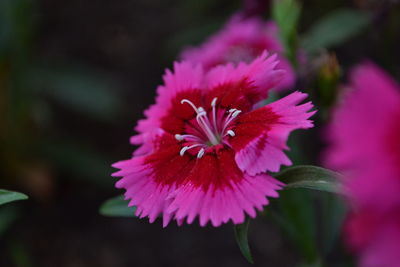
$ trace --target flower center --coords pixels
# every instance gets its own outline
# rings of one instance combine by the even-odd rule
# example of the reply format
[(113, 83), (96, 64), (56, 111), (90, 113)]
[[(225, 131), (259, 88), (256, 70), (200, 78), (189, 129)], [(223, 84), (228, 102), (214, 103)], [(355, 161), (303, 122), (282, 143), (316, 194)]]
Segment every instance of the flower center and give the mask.
[(183, 156), (186, 151), (195, 148), (200, 148), (196, 157), (201, 158), (204, 154), (206, 148), (223, 143), (225, 138), (228, 136), (232, 137), (235, 136), (235, 132), (228, 127), (242, 111), (235, 109), (231, 109), (227, 111), (218, 109), (217, 106), (217, 98), (214, 98), (211, 102), (211, 114), (207, 114), (204, 108), (195, 106), (189, 99), (181, 99), (181, 104), (187, 104), (191, 106), (196, 113), (196, 121), (194, 124), (197, 134), (176, 134), (175, 137), (178, 141), (186, 141), (188, 145), (183, 147), (180, 151), (180, 155)]

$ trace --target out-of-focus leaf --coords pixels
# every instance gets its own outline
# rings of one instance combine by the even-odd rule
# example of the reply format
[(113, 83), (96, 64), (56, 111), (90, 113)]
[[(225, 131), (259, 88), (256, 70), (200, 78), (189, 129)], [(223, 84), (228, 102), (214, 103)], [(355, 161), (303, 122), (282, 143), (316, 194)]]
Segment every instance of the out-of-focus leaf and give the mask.
[(29, 0), (0, 0), (0, 61), (3, 56), (11, 56), (14, 64), (23, 62), (28, 58), (32, 37), (35, 31), (35, 24), (34, 11), (35, 1)]
[(319, 167), (308, 165), (300, 165), (298, 166), (290, 167), (274, 176), (279, 180), (286, 184), (285, 189), (295, 188), (304, 188), (335, 193), (339, 193), (338, 178), (339, 174), (330, 170)]
[(128, 207), (129, 201), (125, 200), (123, 195), (121, 195), (112, 198), (106, 201), (100, 206), (99, 213), (103, 215), (103, 216), (122, 217), (135, 217), (135, 212), (136, 208), (134, 207)]
[(321, 241), (322, 248), (322, 252), (326, 255), (330, 253), (335, 243), (338, 239), (339, 235), (347, 210), (343, 200), (336, 195), (330, 194), (324, 194), (320, 196), (321, 198), (322, 219), (321, 223), (322, 227)]
[(301, 7), (297, 0), (274, 0), (272, 8), (272, 16), (279, 28), (279, 32), (280, 36), (285, 48), (286, 54), (291, 61), (295, 63), (297, 40), (297, 28), (298, 22), (301, 12)]
[(93, 72), (78, 66), (73, 67), (51, 68), (42, 68), (33, 71), (30, 76), (34, 84), (39, 88), (40, 92), (51, 97), (61, 104), (77, 112), (85, 114), (97, 119), (111, 120), (119, 113), (122, 105), (115, 86), (112, 82), (99, 74)]
[(315, 262), (311, 263), (303, 263), (298, 265), (297, 267), (322, 267), (324, 266), (320, 260), (316, 260)]
[(235, 225), (234, 227), (235, 237), (238, 245), (243, 255), (249, 262), (253, 264), (254, 263), (248, 242), (248, 229), (250, 221), (248, 217), (243, 224)]
[(10, 255), (13, 261), (15, 267), (32, 267), (33, 265), (33, 261), (31, 256), (28, 250), (23, 243), (20, 242), (16, 240), (11, 244), (10, 249)]
[(280, 193), (280, 197), (277, 203), (277, 211), (270, 210), (270, 214), (272, 218), (283, 231), (291, 242), (295, 245), (303, 257), (304, 261), (308, 263), (316, 262), (319, 257), (319, 252), (317, 248), (316, 235), (316, 218), (314, 201), (311, 194), (314, 192), (308, 190), (300, 189), (301, 190), (284, 191)]
[(72, 174), (72, 177), (90, 182), (96, 185), (109, 188), (115, 182), (110, 176), (113, 170), (111, 166), (111, 160), (107, 159), (98, 152), (84, 145), (68, 140), (46, 140), (46, 142), (42, 143), (38, 148), (43, 157), (53, 164), (57, 168), (67, 173)]
[(314, 25), (303, 37), (302, 46), (307, 51), (311, 53), (315, 52), (322, 48), (330, 48), (341, 44), (363, 31), (369, 23), (370, 19), (367, 13), (361, 11), (349, 9), (341, 9), (329, 14)]
[(22, 193), (13, 191), (3, 190), (5, 189), (0, 189), (0, 205), (15, 201), (28, 199), (28, 196)]
[(0, 237), (4, 234), (11, 225), (19, 216), (19, 209), (15, 206), (11, 204), (9, 205), (5, 205), (0, 207)]

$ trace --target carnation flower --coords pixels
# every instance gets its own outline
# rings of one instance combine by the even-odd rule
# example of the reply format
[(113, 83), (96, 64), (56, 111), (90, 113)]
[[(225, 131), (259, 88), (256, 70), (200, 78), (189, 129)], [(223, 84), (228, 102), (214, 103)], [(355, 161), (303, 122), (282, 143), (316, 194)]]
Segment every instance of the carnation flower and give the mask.
[(307, 119), (314, 113), (308, 111), (313, 107), (310, 102), (298, 105), (305, 98), (306, 94), (295, 92), (278, 101), (257, 109), (252, 108), (267, 96), (268, 90), (276, 85), (282, 77), (283, 72), (276, 69), (276, 56), (269, 57), (264, 53), (249, 64), (239, 63), (236, 67), (231, 64), (217, 67), (205, 72), (200, 64), (195, 66), (187, 62), (175, 63), (173, 72), (167, 70), (164, 79), (164, 85), (159, 87), (155, 104), (145, 111), (146, 119), (139, 121), (136, 129), (139, 134), (131, 138), (131, 142), (139, 146), (131, 159), (119, 162), (112, 165), (120, 170), (112, 175), (122, 178), (117, 182), (116, 187), (126, 189), (125, 198), (130, 200), (129, 206), (137, 206), (136, 215), (140, 217), (148, 217), (151, 223), (162, 213), (164, 227), (174, 218), (180, 224), (186, 220), (190, 225), (198, 215), (201, 227), (210, 221), (214, 227), (231, 220), (234, 224), (243, 223), (246, 213), (252, 217), (256, 217), (256, 209), (260, 210), (269, 203), (267, 197), (278, 197), (277, 191), (284, 185), (266, 173), (266, 171), (278, 172), (280, 165), (291, 165), (290, 161), (284, 152), (288, 135), (294, 129), (312, 127), (312, 122)]
[(349, 245), (360, 253), (360, 266), (398, 266), (398, 256), (400, 252), (400, 115), (400, 87), (381, 70), (371, 63), (367, 63), (356, 68), (351, 75), (351, 84), (343, 101), (334, 113), (333, 122), (329, 129), (329, 136), (332, 146), (327, 154), (327, 161), (328, 165), (344, 173), (344, 183), (354, 209), (346, 225), (346, 235)]
[(250, 63), (265, 50), (271, 52), (278, 53), (279, 62), (278, 67), (286, 71), (286, 74), (281, 82), (275, 89), (287, 89), (293, 87), (295, 80), (295, 74), (290, 62), (283, 56), (284, 48), (279, 39), (277, 25), (271, 21), (266, 22), (257, 18), (246, 18), (236, 15), (224, 26), (222, 30), (212, 36), (204, 43), (198, 47), (189, 48), (183, 51), (181, 58), (185, 60), (197, 63), (201, 63), (207, 70), (220, 64), (244, 62)]

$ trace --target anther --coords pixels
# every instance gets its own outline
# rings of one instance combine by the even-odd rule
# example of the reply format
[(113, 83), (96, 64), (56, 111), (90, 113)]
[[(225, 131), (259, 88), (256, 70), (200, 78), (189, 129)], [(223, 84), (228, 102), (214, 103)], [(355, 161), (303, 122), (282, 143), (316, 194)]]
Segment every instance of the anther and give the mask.
[(198, 158), (204, 157), (203, 156), (205, 152), (205, 149), (203, 148), (201, 148), (198, 153), (197, 155), (197, 159)]
[(214, 107), (216, 106), (217, 98), (216, 96), (215, 99), (214, 97), (211, 103), (211, 106)]
[(193, 104), (194, 103), (187, 99), (182, 99), (180, 103), (182, 104), (186, 103), (190, 105), (195, 111), (195, 112), (199, 112), (198, 111), (197, 107)]
[(190, 148), (186, 146), (185, 146), (180, 150), (180, 154), (179, 152), (180, 156), (183, 156), (185, 152)]
[(232, 115), (233, 118), (237, 117), (241, 112), (241, 110), (236, 110)]
[(184, 139), (184, 137), (183, 136), (179, 134), (175, 134), (175, 139), (179, 141), (185, 140)]
[(232, 130), (228, 130), (227, 133), (229, 135), (232, 137), (236, 136), (235, 135), (235, 132)]

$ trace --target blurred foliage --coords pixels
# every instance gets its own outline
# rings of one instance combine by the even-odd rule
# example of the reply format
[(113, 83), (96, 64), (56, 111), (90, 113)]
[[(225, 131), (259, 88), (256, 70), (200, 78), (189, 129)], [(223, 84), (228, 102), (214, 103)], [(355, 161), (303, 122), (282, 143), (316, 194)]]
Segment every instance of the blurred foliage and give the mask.
[(27, 197), (25, 194), (13, 191), (6, 190), (0, 189), (0, 205), (2, 205), (11, 202), (28, 199), (28, 195)]
[(20, 215), (20, 209), (14, 205), (10, 204), (11, 205), (5, 205), (0, 207), (0, 239), (6, 231), (17, 219)]
[(136, 207), (128, 207), (129, 201), (125, 200), (124, 196), (120, 195), (112, 198), (106, 201), (100, 206), (99, 213), (103, 215), (103, 216), (122, 217), (135, 217), (135, 215)]
[(280, 193), (280, 197), (276, 204), (277, 204), (276, 210), (270, 212), (271, 217), (281, 228), (286, 235), (293, 243), (295, 247), (302, 256), (303, 261), (309, 264), (319, 261), (319, 253), (316, 241), (317, 232), (316, 231), (316, 212), (314, 202), (311, 194), (304, 189), (300, 190), (296, 190), (284, 191)]
[(248, 231), (250, 220), (249, 218), (246, 218), (244, 223), (240, 224), (234, 226), (234, 231), (236, 240), (241, 252), (248, 262), (252, 263), (253, 264), (254, 263), (249, 244), (248, 239)]
[(295, 65), (297, 64), (297, 49), (298, 27), (299, 20), (301, 13), (301, 7), (300, 3), (296, 0), (274, 0), (272, 8), (272, 17), (276, 22), (280, 30), (279, 32), (281, 40), (285, 48), (286, 55), (289, 60)]
[[(118, 87), (114, 80), (99, 70), (71, 61), (43, 57), (39, 47), (38, 32), (42, 28), (41, 19), (40, 1), (28, 0), (0, 0), (0, 186), (20, 189), (35, 199), (46, 200), (57, 194), (55, 185), (58, 178), (74, 179), (71, 183), (88, 183), (88, 192), (92, 193), (101, 188), (112, 190), (111, 161), (102, 147), (94, 147), (89, 141), (97, 136), (85, 136), (79, 127), (88, 123), (92, 125), (105, 124), (110, 128), (112, 122), (120, 116), (124, 108)], [(271, 2), (271, 10), (259, 10), (258, 14), (275, 20), (280, 28), (280, 36), (288, 57), (302, 76), (296, 89), (307, 90), (312, 93), (313, 102), (318, 104), (318, 113), (313, 117), (321, 129), (329, 118), (330, 109), (338, 102), (338, 86), (342, 82), (348, 67), (369, 56), (396, 75), (400, 75), (400, 67), (394, 59), (398, 54), (400, 19), (400, 7), (392, 1), (347, 0), (327, 1), (276, 0)], [(282, 191), (279, 199), (273, 200), (265, 212), (278, 224), (300, 254), (305, 266), (325, 266), (333, 251), (340, 251), (338, 238), (346, 211), (343, 201), (333, 194), (297, 188)], [(229, 17), (245, 5), (240, 1), (189, 0), (164, 3), (151, 1), (138, 7), (150, 6), (157, 9), (159, 5), (169, 8), (174, 21), (164, 21), (152, 18), (164, 39), (156, 48), (166, 54), (165, 59), (158, 59), (157, 70), (169, 66), (183, 47), (200, 43), (221, 27)], [(291, 179), (297, 181), (291, 186), (336, 191), (330, 184), (334, 175), (327, 170), (294, 168), (282, 171), (291, 176), (285, 182), (289, 184)], [(318, 152), (312, 145), (320, 141), (310, 135), (301, 136), (296, 133), (289, 138), (290, 156), (294, 164), (318, 164), (315, 156)], [(100, 213), (107, 216), (134, 216), (134, 207), (129, 208), (121, 195), (105, 202), (100, 209)], [(0, 237), (23, 213), (19, 202), (0, 206)], [(14, 240), (7, 246), (15, 266), (31, 266), (29, 248)], [(237, 241), (244, 255), (251, 259), (247, 236), (249, 220), (245, 224), (235, 227)], [(67, 131), (61, 126), (65, 117), (79, 120), (74, 131)], [(298, 52), (308, 52), (304, 61), (298, 60)], [(135, 23), (140, 19), (130, 18), (121, 27)], [(155, 63), (131, 61), (143, 67)], [(337, 266), (347, 266), (346, 262), (339, 257)], [(8, 201), (22, 196), (8, 193)], [(320, 187), (320, 179), (327, 182), (328, 187)], [(145, 38), (149, 35), (146, 28), (142, 29)], [(149, 37), (144, 46), (154, 40)], [(268, 101), (279, 96), (274, 94)], [(156, 85), (159, 80), (149, 82)], [(136, 99), (133, 104), (138, 104), (140, 100)], [(140, 50), (135, 55), (144, 53)]]
[(119, 116), (122, 106), (115, 82), (102, 73), (97, 72), (81, 65), (66, 63), (52, 59), (36, 58), (35, 36), (37, 25), (37, 8), (34, 1), (28, 0), (1, 0), (0, 5), (0, 158), (0, 183), (24, 188), (34, 196), (39, 198), (53, 193), (47, 191), (54, 191), (54, 178), (58, 176), (54, 171), (58, 169), (80, 179), (88, 178), (92, 183), (109, 185), (113, 182), (108, 176), (111, 170), (108, 164), (112, 161), (87, 145), (82, 145), (85, 141), (80, 141), (78, 137), (72, 142), (58, 136), (56, 125), (60, 111), (57, 106), (65, 107), (64, 113), (70, 112), (82, 115), (82, 124), (87, 119), (109, 122)]
[(340, 176), (341, 175), (330, 170), (315, 166), (305, 165), (299, 165), (290, 167), (273, 176), (286, 184), (285, 189), (299, 188), (303, 188), (322, 191), (334, 193), (340, 193), (340, 187), (338, 183)]
[(336, 10), (315, 23), (303, 36), (302, 46), (309, 54), (315, 53), (322, 49), (327, 49), (342, 44), (351, 38), (365, 30), (370, 22), (370, 16), (366, 12), (350, 9), (344, 9), (340, 10)]

